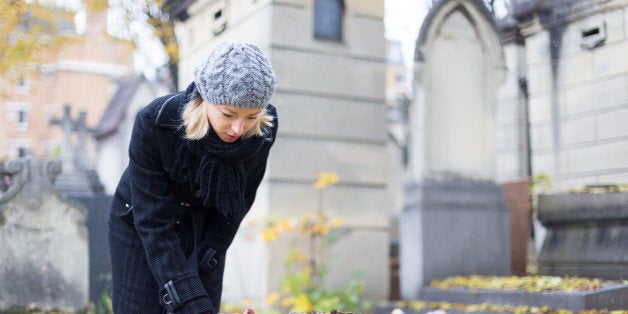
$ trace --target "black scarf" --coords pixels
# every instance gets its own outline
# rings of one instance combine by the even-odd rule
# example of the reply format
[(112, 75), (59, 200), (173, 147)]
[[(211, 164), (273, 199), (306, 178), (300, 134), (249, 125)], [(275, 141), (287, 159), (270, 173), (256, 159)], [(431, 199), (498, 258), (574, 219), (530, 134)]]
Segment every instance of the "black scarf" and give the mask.
[(172, 174), (176, 181), (189, 185), (190, 190), (194, 193), (200, 193), (203, 198), (203, 205), (208, 206), (215, 204), (219, 212), (230, 220), (239, 221), (244, 218), (247, 211), (245, 202), (246, 176), (244, 165), (244, 161), (258, 152), (264, 143), (264, 136), (252, 136), (246, 139), (239, 139), (235, 142), (229, 143), (222, 141), (214, 131), (210, 130), (209, 134), (199, 140), (189, 140), (182, 138), (175, 149), (175, 158), (172, 170)]

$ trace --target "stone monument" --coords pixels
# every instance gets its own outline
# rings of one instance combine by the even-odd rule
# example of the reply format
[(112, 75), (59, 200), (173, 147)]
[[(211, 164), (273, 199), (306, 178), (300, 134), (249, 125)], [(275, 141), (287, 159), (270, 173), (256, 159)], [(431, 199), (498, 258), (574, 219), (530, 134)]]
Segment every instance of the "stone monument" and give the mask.
[(12, 310), (23, 310), (58, 311), (69, 313), (85, 310), (88, 303), (88, 237), (85, 225), (86, 214), (83, 208), (65, 199), (54, 190), (52, 183), (54, 177), (62, 171), (60, 163), (37, 159), (17, 159), (5, 163), (4, 173), (10, 177), (9, 189), (0, 198), (0, 269), (0, 312)]
[[(87, 197), (105, 192), (96, 172), (91, 165), (88, 157), (87, 148), (87, 137), (93, 131), (86, 126), (86, 113), (83, 111), (79, 112), (79, 116), (76, 120), (72, 120), (71, 113), (71, 107), (67, 104), (64, 108), (64, 113), (62, 119), (51, 119), (50, 125), (60, 125), (63, 129), (63, 140), (61, 144), (61, 158), (63, 165), (63, 171), (58, 177), (55, 183), (56, 188), (64, 197)], [(78, 140), (76, 145), (72, 145), (72, 132), (76, 132)]]
[(495, 91), (505, 76), (503, 52), (492, 16), (481, 1), (439, 1), (431, 9), (422, 27), (417, 43), (415, 55), (415, 96), (411, 117), (411, 140), (409, 144), (409, 182), (406, 187), (406, 202), (400, 218), (401, 297), (408, 299), (420, 297), (422, 287), (433, 279), (457, 275), (485, 274), (510, 275), (509, 213), (505, 206), (503, 191), (495, 182)]

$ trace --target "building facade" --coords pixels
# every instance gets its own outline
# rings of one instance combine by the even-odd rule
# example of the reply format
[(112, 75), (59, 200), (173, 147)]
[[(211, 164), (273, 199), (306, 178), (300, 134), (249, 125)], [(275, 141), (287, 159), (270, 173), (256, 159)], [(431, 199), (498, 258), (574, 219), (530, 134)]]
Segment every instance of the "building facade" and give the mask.
[(108, 195), (113, 195), (120, 179), (129, 162), (128, 150), (136, 114), (154, 99), (170, 92), (166, 85), (156, 81), (152, 82), (147, 80), (144, 75), (140, 74), (126, 80), (119, 82), (118, 87), (105, 109), (102, 115), (93, 135), (97, 142), (97, 148), (96, 169), (105, 191)]
[(498, 91), (497, 129), (499, 133), (496, 144), (498, 148), (496, 160), (497, 178), (502, 183), (525, 177), (545, 177), (551, 182), (546, 192), (576, 190), (592, 185), (625, 184), (628, 180), (628, 162), (621, 157), (628, 148), (627, 110), (628, 100), (628, 67), (625, 56), (628, 52), (627, 30), (628, 26), (628, 1), (603, 1), (582, 0), (565, 2), (514, 1), (510, 15), (499, 22), (508, 72), (504, 83)]
[(85, 32), (75, 36), (76, 41), (63, 47), (56, 57), (43, 65), (29, 76), (21, 78), (15, 85), (8, 80), (2, 80), (0, 86), (0, 160), (26, 156), (45, 157), (55, 148), (62, 148), (62, 126), (50, 126), (50, 120), (63, 118), (63, 107), (68, 104), (73, 110), (73, 119), (77, 120), (79, 111), (86, 111), (86, 125), (92, 128), (96, 126), (109, 100), (115, 91), (117, 80), (132, 73), (132, 56), (134, 48), (130, 42), (112, 37), (107, 32), (107, 12), (88, 14)]
[(628, 59), (628, 0), (601, 1), (593, 0), (574, 1), (515, 2), (513, 13), (523, 42), (518, 49), (512, 49), (512, 54), (517, 56), (518, 62), (523, 65), (520, 77), (525, 88), (520, 94), (527, 104), (530, 140), (531, 173), (535, 175), (544, 174), (552, 180), (552, 190), (561, 191), (579, 189), (589, 185), (628, 184), (628, 159), (623, 157), (628, 153)]

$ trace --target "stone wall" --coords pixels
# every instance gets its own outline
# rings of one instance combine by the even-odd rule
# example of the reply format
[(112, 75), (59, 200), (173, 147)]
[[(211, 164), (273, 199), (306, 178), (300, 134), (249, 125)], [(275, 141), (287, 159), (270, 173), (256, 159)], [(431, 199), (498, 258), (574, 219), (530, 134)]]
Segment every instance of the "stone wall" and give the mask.
[(535, 174), (544, 173), (552, 178), (554, 191), (563, 191), (591, 184), (628, 183), (628, 159), (622, 157), (628, 153), (628, 100), (628, 1), (623, 0), (607, 1), (555, 1), (538, 7), (538, 14), (528, 22), (521, 23), (522, 34), (525, 38), (525, 74), (528, 84), (533, 168)]

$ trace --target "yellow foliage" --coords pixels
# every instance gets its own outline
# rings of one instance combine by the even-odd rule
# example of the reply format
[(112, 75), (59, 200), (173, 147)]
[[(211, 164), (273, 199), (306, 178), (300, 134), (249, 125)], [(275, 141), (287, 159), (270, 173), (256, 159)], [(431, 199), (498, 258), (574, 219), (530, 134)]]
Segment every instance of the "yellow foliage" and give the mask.
[[(328, 247), (337, 240), (339, 234), (331, 234), (332, 230), (341, 227), (344, 218), (322, 211), (323, 189), (337, 183), (339, 179), (335, 172), (319, 172), (313, 185), (318, 191), (318, 203), (317, 210), (305, 212), (301, 217), (274, 219), (267, 221), (260, 229), (264, 241), (275, 241), (284, 233), (292, 233), (292, 244), (286, 258), (287, 273), (282, 277), (281, 294), (272, 293), (267, 299), (267, 303), (278, 303), (284, 308), (299, 313), (308, 313), (316, 309), (326, 311), (333, 309), (341, 311), (348, 309), (368, 309), (371, 304), (360, 299), (363, 292), (363, 283), (353, 278), (344, 289), (338, 290), (330, 290), (324, 287), (324, 279), (328, 271), (326, 263)], [(354, 278), (361, 276), (356, 273)], [(303, 245), (304, 239), (308, 243)]]
[(287, 219), (283, 219), (277, 223), (277, 230), (280, 231), (287, 231), (289, 232), (294, 230), (294, 226), (292, 222), (291, 221)]
[(295, 298), (292, 296), (287, 296), (281, 299), (281, 305), (285, 308), (289, 308), (294, 304)]
[(324, 236), (328, 235), (331, 230), (339, 228), (342, 224), (344, 220), (341, 216), (333, 216), (319, 212), (316, 213), (308, 212), (295, 223), (289, 219), (284, 219), (277, 221), (268, 221), (265, 226), (260, 229), (263, 241), (270, 242), (277, 240), (282, 233), (298, 230), (301, 235), (317, 235)]
[[(530, 313), (541, 314), (572, 314), (571, 311), (563, 309), (551, 309), (546, 306), (539, 307), (519, 306), (501, 305), (485, 303), (479, 304), (469, 304), (440, 302), (427, 302), (419, 300), (410, 300), (408, 301), (402, 301), (395, 304), (396, 307), (401, 308), (408, 307), (418, 312), (427, 309), (434, 310), (438, 309), (443, 310), (453, 310), (473, 313), (474, 312), (511, 312), (517, 314), (526, 314)], [(581, 311), (577, 314), (592, 314)]]
[(331, 228), (338, 228), (343, 224), (344, 220), (342, 217), (336, 216), (338, 217), (333, 217), (330, 224)]
[(440, 289), (449, 289), (455, 287), (474, 289), (503, 290), (524, 290), (528, 292), (537, 292), (550, 290), (571, 291), (587, 291), (599, 289), (604, 284), (600, 279), (592, 278), (544, 276), (525, 276), (521, 277), (517, 276), (454, 276), (442, 280), (436, 279), (431, 282), (431, 286)]
[(35, 69), (37, 65), (54, 56), (58, 51), (62, 44), (70, 42), (72, 33), (63, 29), (63, 25), (73, 25), (73, 14), (63, 9), (43, 5), (38, 1), (12, 0), (14, 1), (0, 1), (0, 76), (4, 76), (11, 70), (15, 71), (16, 77), (10, 77), (13, 81)]
[(310, 299), (307, 295), (303, 294), (300, 294), (295, 297), (293, 305), (292, 310), (296, 312), (301, 312), (308, 313), (314, 310), (313, 305)]
[(246, 308), (250, 308), (252, 305), (253, 301), (250, 299), (245, 298), (241, 300), (241, 305)]
[(325, 225), (318, 225), (316, 231), (323, 235), (327, 235), (329, 232), (329, 226)]
[(316, 189), (322, 189), (335, 184), (338, 182), (339, 178), (336, 172), (318, 172), (317, 175), (317, 180), (313, 183), (313, 187)]
[(302, 263), (306, 261), (306, 256), (302, 253), (294, 248), (291, 248), (286, 259), (286, 263), (287, 265), (291, 265), (295, 263)]
[(276, 229), (272, 228), (266, 228), (261, 231), (262, 233), (262, 240), (266, 242), (271, 242), (277, 240), (278, 236), (278, 233)]
[[(313, 270), (311, 266), (310, 265), (306, 265), (303, 270), (301, 274), (305, 275), (308, 279), (311, 274), (312, 274)], [(309, 282), (310, 281), (306, 282), (309, 283)]]
[(265, 298), (265, 302), (269, 305), (272, 305), (276, 303), (280, 298), (279, 294), (275, 293), (271, 293)]
[(105, 10), (109, 7), (109, 1), (107, 0), (83, 0), (83, 3), (85, 7), (88, 12), (97, 12)]

